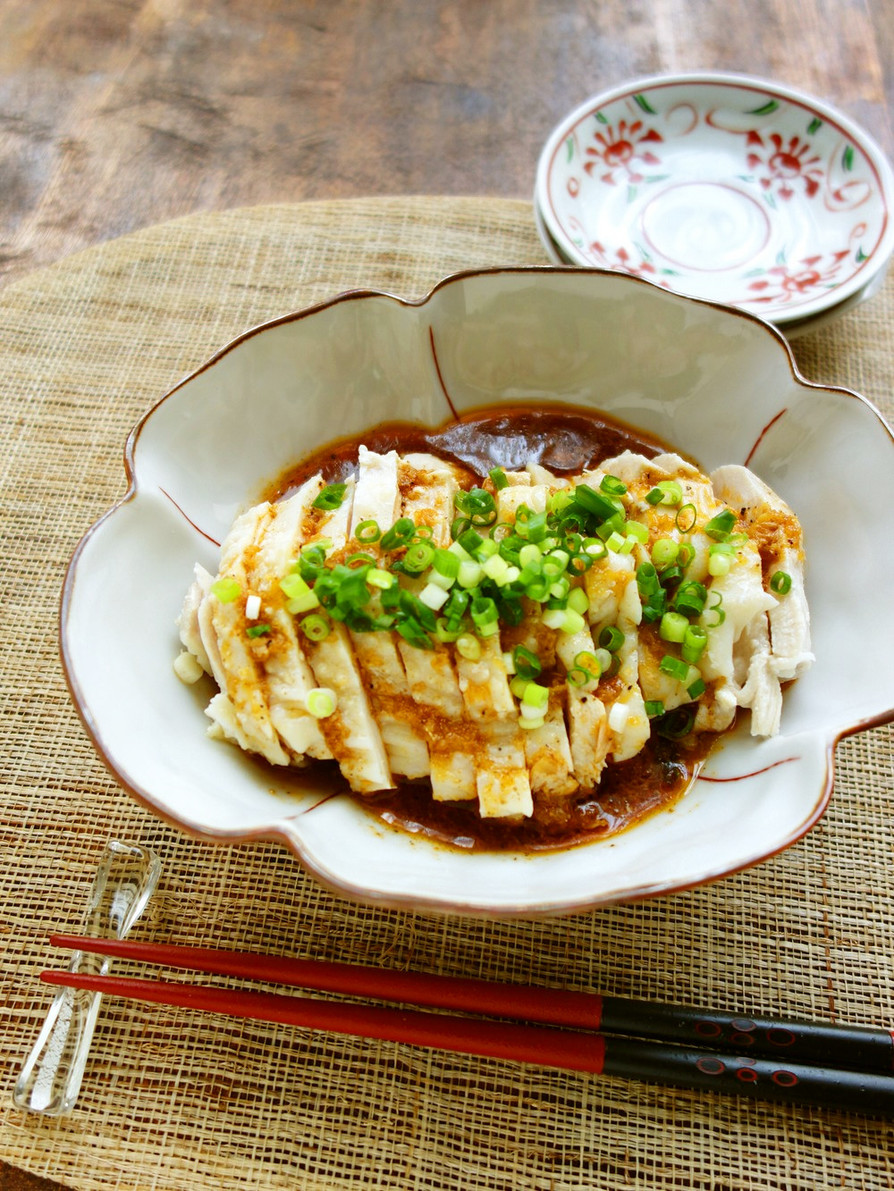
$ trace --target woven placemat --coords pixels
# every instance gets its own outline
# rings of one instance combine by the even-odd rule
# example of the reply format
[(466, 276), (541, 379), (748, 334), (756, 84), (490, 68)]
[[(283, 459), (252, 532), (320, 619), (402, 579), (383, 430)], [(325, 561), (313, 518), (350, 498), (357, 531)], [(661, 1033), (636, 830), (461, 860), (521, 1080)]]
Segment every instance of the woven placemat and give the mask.
[[(213, 944), (682, 1002), (883, 1025), (894, 1021), (891, 837), (894, 778), (890, 727), (864, 733), (839, 747), (836, 794), (824, 820), (808, 837), (772, 861), (706, 889), (547, 923), (495, 923), (356, 907), (319, 888), (279, 844), (227, 847), (192, 841), (160, 823), (117, 788), (92, 751), (66, 693), (57, 654), (57, 602), (67, 560), (80, 534), (123, 492), (122, 443), (132, 423), (183, 375), (248, 326), (358, 285), (418, 298), (442, 275), (469, 266), (545, 263), (527, 203), (500, 200), (419, 198), (277, 206), (190, 217), (86, 251), (0, 292), (0, 425), (2, 429), (2, 559), (0, 563), (0, 780), (2, 784), (0, 907), (3, 982), (0, 1155), (11, 1163), (79, 1189), (308, 1188), (424, 1188), (491, 1191), (645, 1188), (746, 1189), (891, 1188), (893, 1136), (889, 1124), (837, 1111), (810, 1111), (656, 1087), (107, 1000), (78, 1105), (70, 1117), (48, 1120), (10, 1107), (13, 1080), (51, 999), (36, 973), (60, 961), (45, 942), (51, 929), (77, 928), (98, 855), (110, 836), (147, 844), (164, 860), (160, 891), (137, 934), (159, 940)], [(892, 413), (894, 283), (871, 303), (796, 345), (808, 378), (855, 387)]]

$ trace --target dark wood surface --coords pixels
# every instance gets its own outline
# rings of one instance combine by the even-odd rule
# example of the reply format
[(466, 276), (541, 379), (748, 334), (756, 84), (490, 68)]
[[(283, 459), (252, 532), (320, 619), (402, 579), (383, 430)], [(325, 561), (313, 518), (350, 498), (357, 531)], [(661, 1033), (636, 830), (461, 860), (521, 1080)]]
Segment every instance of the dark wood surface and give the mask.
[[(540, 146), (559, 117), (593, 93), (639, 75), (684, 70), (725, 70), (766, 76), (807, 90), (846, 111), (894, 155), (894, 6), (890, 0), (535, 0), (66, 0), (0, 0), (0, 285), (109, 238), (191, 212), (267, 203), (386, 194), (488, 194), (528, 199)], [(58, 1186), (5, 1165), (0, 1154), (0, 1191), (44, 1191)], [(7, 1074), (16, 1068), (17, 1056), (5, 1056)]]

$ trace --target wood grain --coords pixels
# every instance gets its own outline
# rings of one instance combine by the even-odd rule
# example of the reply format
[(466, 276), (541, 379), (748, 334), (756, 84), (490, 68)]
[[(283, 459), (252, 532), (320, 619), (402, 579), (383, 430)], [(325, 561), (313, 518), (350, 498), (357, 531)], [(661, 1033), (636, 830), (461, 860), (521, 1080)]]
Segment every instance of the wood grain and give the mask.
[[(484, 194), (528, 198), (540, 147), (557, 119), (592, 93), (635, 76), (677, 70), (727, 70), (768, 76), (822, 96), (861, 123), (891, 156), (894, 142), (890, 112), (894, 106), (894, 11), (887, 0), (532, 0), (137, 0), (0, 0), (0, 284), (93, 244), (168, 219), (202, 210), (320, 198), (397, 194)], [(36, 1191), (58, 1186), (0, 1163), (0, 1189)]]
[(530, 195), (538, 151), (557, 118), (595, 91), (640, 74), (685, 69), (723, 69), (766, 75), (806, 89), (842, 107), (892, 152), (892, 9), (886, 0), (668, 0), (491, 0), (90, 0), (1, 0), (0, 5), (0, 279), (8, 280), (99, 241), (195, 210), (317, 198), (397, 193)]

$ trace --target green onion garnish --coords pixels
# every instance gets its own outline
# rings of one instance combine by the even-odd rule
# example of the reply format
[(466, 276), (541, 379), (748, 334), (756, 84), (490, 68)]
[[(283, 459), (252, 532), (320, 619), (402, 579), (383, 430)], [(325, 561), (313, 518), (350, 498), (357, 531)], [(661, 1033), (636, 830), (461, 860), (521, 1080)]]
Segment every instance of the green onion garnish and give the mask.
[(372, 519), (362, 521), (356, 528), (353, 535), (356, 540), (363, 543), (371, 543), (377, 541), (381, 536), (381, 531), (376, 521)]
[(707, 631), (699, 625), (687, 625), (681, 648), (681, 657), (690, 664), (697, 664), (707, 644)]
[(305, 705), (309, 713), (316, 718), (326, 718), (332, 715), (336, 709), (337, 703), (336, 692), (329, 688), (314, 688), (307, 692), (305, 699)]
[(697, 678), (692, 684), (687, 687), (687, 692), (692, 699), (697, 699), (705, 692), (706, 688), (705, 682), (701, 678)]
[(772, 576), (769, 584), (770, 588), (774, 593), (782, 595), (786, 594), (791, 590), (792, 584), (791, 576), (787, 573), (778, 569)]
[(689, 621), (681, 612), (669, 611), (662, 616), (659, 628), (659, 635), (662, 640), (674, 643), (683, 643), (686, 631), (689, 626)]
[(313, 502), (312, 507), (317, 509), (329, 511), (338, 509), (343, 502), (347, 487), (346, 483), (334, 483), (325, 486)]
[(331, 631), (329, 622), (321, 615), (315, 614), (304, 617), (300, 622), (300, 627), (305, 636), (310, 640), (315, 641), (320, 641), (326, 638)]
[(667, 538), (660, 538), (654, 544), (651, 551), (651, 561), (657, 570), (663, 571), (677, 561), (680, 551), (680, 544), (673, 539)]
[(605, 493), (612, 496), (619, 496), (625, 494), (628, 490), (626, 484), (618, 478), (609, 474), (605, 474), (600, 483), (600, 490)]
[(426, 542), (416, 542), (407, 549), (403, 559), (403, 564), (407, 571), (415, 574), (424, 571), (433, 561), (435, 552), (433, 547)]
[(604, 520), (608, 519), (619, 513), (622, 517), (624, 513), (623, 504), (615, 497), (610, 497), (593, 489), (587, 485), (576, 485), (573, 491), (574, 501), (586, 511)]
[(270, 625), (263, 623), (250, 625), (246, 630), (246, 635), (250, 638), (255, 638), (270, 633)]
[(644, 704), (647, 715), (649, 719), (654, 719), (664, 714), (664, 703), (659, 700), (646, 700)]
[(495, 467), (489, 471), (489, 477), (494, 485), (495, 489), (499, 491), (507, 487), (509, 482), (502, 467)]
[(477, 637), (470, 634), (466, 633), (459, 636), (455, 642), (455, 647), (458, 653), (466, 660), (475, 661), (479, 660), (481, 655), (481, 644)]
[(682, 532), (687, 533), (693, 529), (696, 523), (697, 517), (697, 511), (694, 504), (688, 503), (679, 508), (675, 518), (675, 527)]
[(624, 642), (624, 633), (615, 626), (607, 626), (599, 633), (598, 643), (600, 647), (605, 649), (612, 653), (616, 652)]
[(704, 527), (705, 533), (717, 541), (722, 541), (729, 535), (736, 522), (736, 515), (731, 509), (724, 509), (708, 521)]
[(391, 551), (407, 544), (415, 534), (417, 528), (411, 519), (404, 517), (395, 522), (393, 526), (383, 534), (380, 540), (380, 545), (383, 550)]
[(524, 646), (518, 645), (513, 650), (512, 657), (515, 674), (522, 679), (533, 680), (541, 673), (542, 666), (539, 657)]
[(675, 506), (681, 503), (683, 495), (681, 485), (676, 481), (659, 481), (646, 495), (646, 502), (654, 506), (661, 504), (668, 506)]
[(671, 655), (664, 655), (659, 664), (659, 671), (665, 673), (679, 681), (683, 681), (688, 677), (689, 671), (689, 665), (680, 659)]
[(221, 603), (229, 603), (235, 600), (240, 594), (242, 589), (237, 580), (229, 576), (223, 576), (212, 584), (210, 591)]

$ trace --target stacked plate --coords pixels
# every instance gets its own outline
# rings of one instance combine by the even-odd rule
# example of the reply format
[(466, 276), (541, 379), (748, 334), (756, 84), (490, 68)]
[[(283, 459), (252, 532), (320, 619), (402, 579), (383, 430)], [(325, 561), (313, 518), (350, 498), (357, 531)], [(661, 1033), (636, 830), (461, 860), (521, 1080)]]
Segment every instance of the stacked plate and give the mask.
[(535, 217), (542, 242), (554, 263), (613, 269), (640, 276), (676, 292), (743, 308), (771, 321), (791, 337), (813, 330), (865, 301), (881, 286), (894, 243), (894, 174), (879, 147), (862, 129), (832, 107), (788, 87), (744, 75), (691, 74), (643, 78), (593, 97), (562, 120), (549, 137), (539, 160), (535, 192)]

